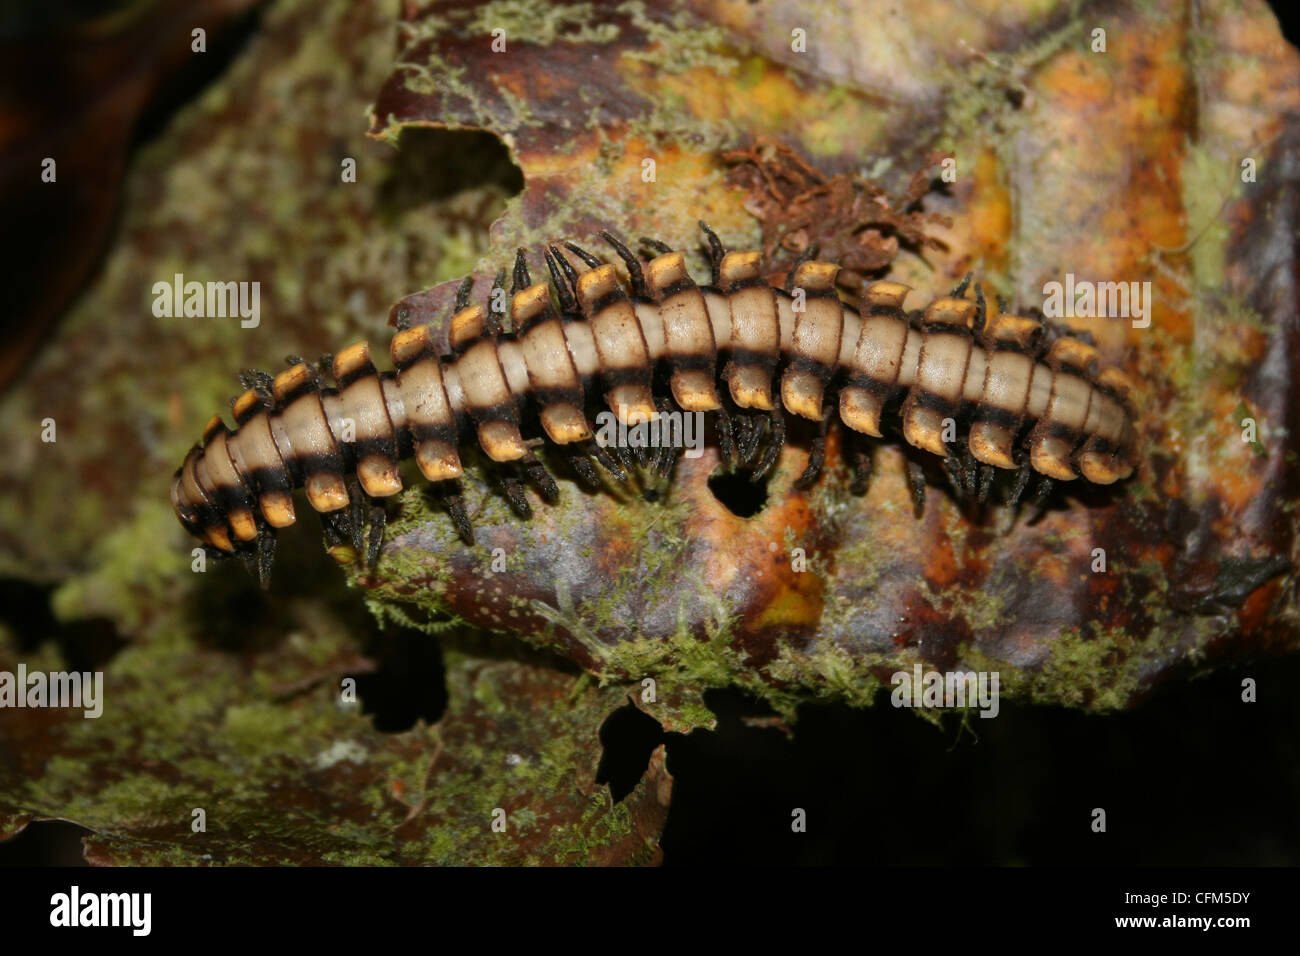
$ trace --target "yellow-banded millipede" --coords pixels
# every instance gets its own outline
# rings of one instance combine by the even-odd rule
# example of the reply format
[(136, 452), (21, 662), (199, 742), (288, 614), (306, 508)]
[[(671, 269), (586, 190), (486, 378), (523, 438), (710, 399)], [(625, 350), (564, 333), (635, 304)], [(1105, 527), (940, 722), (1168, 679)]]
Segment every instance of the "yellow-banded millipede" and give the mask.
[[(968, 298), (969, 279), (922, 310), (904, 311), (908, 286), (881, 280), (864, 287), (857, 310), (842, 302), (834, 287), (838, 266), (809, 257), (795, 264), (782, 290), (763, 278), (759, 253), (727, 250), (705, 224), (713, 278), (705, 288), (694, 283), (682, 254), (653, 239), (642, 242), (653, 255), (645, 263), (610, 233), (601, 233), (628, 270), (627, 288), (613, 266), (570, 243), (544, 250), (552, 283), (533, 283), (521, 248), (508, 297), (502, 270), (488, 306), (470, 303), (472, 280), (462, 283), (449, 327), (450, 355), (437, 355), (429, 325), (398, 329), (389, 346), (394, 371), (377, 372), (365, 343), (352, 344), (328, 361), (336, 385), (328, 387), (318, 369), (295, 357), (281, 374), (241, 372), (246, 391), (233, 401), (234, 431), (215, 415), (174, 476), (170, 494), (181, 523), (214, 551), (244, 556), (265, 584), (273, 557), (276, 530), (295, 522), (293, 491), (302, 486), (332, 540), (352, 539), (373, 565), (382, 537), (385, 511), (375, 503), (403, 489), (398, 463), (413, 456), (423, 476), (441, 491), (462, 539), (473, 540), (460, 492), (461, 444), (472, 434), (492, 462), (511, 505), (526, 518), (525, 479), (552, 503), (559, 490), (527, 440), (541, 435), (562, 449), (580, 479), (600, 484), (593, 460), (621, 481), (630, 467), (647, 464), (643, 449), (604, 448), (595, 438), (589, 412), (603, 403), (616, 413), (650, 419), (665, 411), (712, 413), (723, 459), (753, 463), (754, 479), (770, 471), (785, 440), (785, 412), (820, 423), (801, 485), (814, 481), (823, 463), (826, 426), (835, 413), (854, 432), (878, 438), (897, 432), (913, 447), (942, 456), (956, 490), (984, 499), (996, 468), (1018, 470), (1012, 501), (1018, 502), (1032, 473), (1040, 474), (1039, 497), (1057, 480), (1109, 484), (1130, 475), (1138, 459), (1138, 431), (1127, 378), (1115, 368), (1098, 369), (1094, 347), (1066, 334), (1045, 345), (1042, 322), (1002, 311), (989, 316), (980, 287)], [(657, 449), (653, 466), (665, 474), (672, 469), (675, 449)], [(919, 507), (924, 484), (917, 469), (911, 479)], [(360, 540), (369, 510), (369, 541)]]

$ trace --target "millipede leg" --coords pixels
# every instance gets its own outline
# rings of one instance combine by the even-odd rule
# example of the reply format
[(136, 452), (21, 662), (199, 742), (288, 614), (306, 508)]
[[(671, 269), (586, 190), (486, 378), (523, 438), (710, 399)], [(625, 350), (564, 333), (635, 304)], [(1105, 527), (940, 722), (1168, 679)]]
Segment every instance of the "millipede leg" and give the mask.
[(472, 525), (462, 497), (455, 482), (451, 482), (458, 490), (450, 490), (444, 493), (444, 498), (450, 516), (457, 531), (458, 535), (465, 544), (472, 545), (474, 541)]
[(247, 390), (253, 390), (267, 400), (271, 400), (273, 395), (272, 388), (274, 377), (264, 370), (244, 368), (238, 374), (238, 378), (242, 386)]
[(630, 446), (630, 450), (637, 466), (643, 469), (648, 466), (650, 456), (646, 446), (642, 445)]
[(566, 241), (563, 245), (576, 255), (590, 268), (596, 268), (603, 263), (597, 257), (570, 241)]
[(374, 505), (370, 511), (370, 525), (365, 558), (365, 564), (366, 568), (372, 568), (376, 565), (382, 545), (387, 516), (385, 508), (380, 505)]
[(511, 291), (512, 295), (521, 291), (531, 285), (531, 281), (525, 255), (524, 247), (518, 247), (513, 270)]
[(735, 448), (733, 438), (733, 430), (731, 418), (725, 408), (718, 408), (715, 421), (718, 435), (719, 451), (724, 468), (729, 471), (733, 469), (735, 464)]
[(511, 507), (520, 518), (527, 520), (531, 518), (532, 512), (524, 491), (523, 484), (517, 475), (508, 470), (511, 466), (507, 465), (503, 468), (499, 477), (502, 488)]
[(788, 271), (784, 288), (788, 292), (793, 292), (793, 285), (794, 279), (798, 266), (803, 263), (814, 259), (818, 253), (819, 247), (818, 243), (812, 241), (797, 258), (795, 262)]
[(698, 224), (706, 235), (709, 246), (709, 255), (712, 275), (711, 284), (716, 287), (720, 285), (720, 268), (721, 262), (726, 253), (725, 248), (717, 235), (702, 219)]
[(544, 250), (544, 255), (560, 305), (562, 313), (571, 315), (578, 314), (579, 310), (575, 294), (577, 276), (572, 267), (553, 246)]
[(926, 485), (924, 471), (921, 465), (908, 457), (906, 466), (908, 482), (914, 509), (915, 518), (919, 519), (923, 515), (926, 492)]
[(352, 526), (349, 509), (342, 509), (337, 511), (322, 513), (321, 518), (327, 547), (333, 547), (353, 540)]
[(545, 502), (552, 505), (556, 504), (559, 499), (559, 490), (553, 478), (543, 463), (535, 457), (524, 461), (524, 469), (529, 478), (538, 489)]
[(738, 425), (736, 438), (738, 449), (738, 457), (740, 464), (747, 466), (752, 463), (757, 452), (767, 421), (767, 416), (753, 415), (742, 415), (737, 418)]
[(204, 560), (208, 562), (218, 562), (227, 560), (238, 555), (243, 556), (242, 552), (227, 552), (210, 546), (200, 545), (200, 549), (204, 554)]
[(682, 452), (681, 448), (674, 445), (663, 448), (665, 453), (660, 461), (656, 470), (658, 475), (663, 478), (667, 478), (671, 475), (676, 463)]
[(260, 588), (264, 590), (269, 589), (270, 577), (276, 550), (276, 532), (270, 528), (266, 528), (259, 535), (257, 542), (256, 567), (256, 575)]
[(349, 528), (353, 550), (359, 557), (363, 552), (364, 545), (366, 501), (358, 481), (355, 477), (349, 477), (346, 484), (350, 502)]
[(815, 482), (821, 471), (825, 460), (825, 447), (830, 418), (830, 410), (824, 410), (819, 425), (818, 433), (812, 444), (808, 463), (803, 473), (794, 481), (793, 486), (798, 489), (804, 489), (810, 486)]
[(976, 295), (976, 307), (973, 324), (973, 331), (975, 335), (978, 335), (984, 330), (987, 316), (987, 307), (982, 285), (976, 285), (975, 291)]
[(949, 454), (942, 459), (942, 466), (952, 488), (955, 499), (960, 503), (964, 503), (966, 496), (966, 490), (962, 478), (961, 469), (958, 457), (954, 454)]
[(963, 447), (961, 463), (964, 491), (968, 498), (976, 498), (978, 490), (977, 478), (978, 470), (978, 464), (975, 460), (968, 444)]
[(599, 475), (591, 461), (587, 456), (579, 451), (569, 451), (566, 458), (574, 471), (583, 482), (593, 488), (599, 488), (601, 483)]
[(470, 304), (471, 295), (474, 281), (472, 276), (466, 276), (458, 288), (455, 300), (455, 308), (457, 312), (464, 311)]
[(641, 237), (640, 242), (641, 246), (649, 249), (658, 255), (673, 253), (672, 247), (662, 241), (646, 237)]
[(1027, 461), (1021, 463), (1009, 501), (1009, 505), (1014, 509), (1018, 506), (1032, 474), (1032, 470)]
[(614, 456), (621, 465), (624, 471), (628, 473), (636, 472), (638, 466), (638, 462), (634, 456), (632, 449), (618, 445), (612, 446)]
[(773, 468), (784, 446), (786, 434), (783, 410), (779, 408), (774, 408), (771, 414), (771, 435), (762, 457), (750, 477), (751, 482), (761, 481)]
[(1032, 514), (1028, 523), (1032, 524), (1040, 518), (1045, 509), (1045, 504), (1054, 487), (1054, 480), (1044, 475), (1040, 480), (1029, 502)]
[(599, 234), (603, 240), (613, 247), (616, 253), (623, 261), (628, 271), (632, 291), (634, 296), (644, 299), (650, 298), (641, 263), (633, 253), (616, 237), (608, 231), (603, 231)]
[(507, 313), (507, 303), (505, 292), (506, 269), (501, 268), (495, 277), (490, 290), (487, 312), (487, 332), (493, 336), (499, 336), (503, 328), (503, 320)]
[(854, 495), (863, 495), (867, 491), (872, 470), (872, 454), (866, 438), (858, 433), (845, 429), (847, 455), (852, 473), (850, 492)]
[(968, 289), (973, 277), (973, 271), (968, 271), (960, 281), (953, 289), (949, 296), (953, 298), (963, 298), (967, 289)]
[(985, 504), (989, 495), (995, 475), (995, 470), (992, 465), (984, 464), (979, 465), (977, 501), (981, 505)]
[[(670, 474), (680, 452), (680, 449), (664, 438), (672, 439), (672, 435), (665, 435), (666, 429), (661, 426), (659, 433), (659, 439), (660, 443), (652, 460), (651, 467), (655, 474), (664, 477)], [(673, 404), (665, 397), (661, 396), (656, 399), (656, 408), (663, 417), (673, 412)]]
[(583, 446), (585, 451), (589, 454), (619, 482), (625, 482), (629, 479), (627, 473), (613, 459), (606, 450), (595, 438), (591, 438)]

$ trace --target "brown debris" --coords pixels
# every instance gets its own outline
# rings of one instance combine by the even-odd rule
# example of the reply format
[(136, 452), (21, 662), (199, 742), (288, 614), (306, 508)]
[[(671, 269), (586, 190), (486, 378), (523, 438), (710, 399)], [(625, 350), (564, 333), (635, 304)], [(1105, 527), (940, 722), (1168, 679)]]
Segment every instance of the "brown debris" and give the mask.
[(722, 160), (734, 165), (726, 180), (749, 193), (744, 208), (761, 221), (764, 257), (775, 275), (784, 274), (812, 243), (818, 244), (820, 258), (842, 264), (838, 282), (849, 290), (859, 290), (868, 277), (878, 277), (893, 261), (901, 247), (943, 249), (943, 242), (926, 232), (929, 225), (953, 226), (950, 219), (940, 214), (920, 212), (914, 208), (931, 187), (930, 169), (948, 154), (936, 152), (927, 157), (924, 166), (916, 171), (902, 196), (893, 199), (883, 187), (860, 176), (848, 174), (826, 175), (807, 162), (796, 150), (770, 137), (758, 137), (750, 146), (725, 153)]

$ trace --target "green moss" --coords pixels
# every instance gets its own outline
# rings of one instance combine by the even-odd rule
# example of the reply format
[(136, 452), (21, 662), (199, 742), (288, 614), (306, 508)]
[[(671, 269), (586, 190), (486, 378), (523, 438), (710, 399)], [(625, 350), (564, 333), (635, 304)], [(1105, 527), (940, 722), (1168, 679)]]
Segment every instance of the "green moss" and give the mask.
[(620, 31), (616, 24), (602, 21), (605, 12), (592, 3), (555, 3), (544, 0), (490, 0), (476, 6), (464, 30), (469, 34), (491, 38), (496, 30), (503, 30), (508, 51), (510, 43), (518, 42), (536, 46), (548, 46), (558, 43), (609, 43), (618, 38)]

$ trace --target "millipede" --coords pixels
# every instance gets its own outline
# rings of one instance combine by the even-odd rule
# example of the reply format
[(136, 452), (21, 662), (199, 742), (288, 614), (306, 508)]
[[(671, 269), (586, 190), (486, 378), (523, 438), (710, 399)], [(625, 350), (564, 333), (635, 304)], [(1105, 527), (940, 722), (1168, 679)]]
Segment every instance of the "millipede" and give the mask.
[[(530, 482), (547, 503), (557, 502), (560, 489), (534, 450), (547, 439), (585, 484), (600, 487), (599, 467), (619, 482), (638, 466), (669, 476), (680, 449), (604, 447), (588, 416), (603, 403), (616, 414), (649, 422), (665, 412), (711, 413), (722, 461), (752, 467), (751, 481), (769, 474), (786, 439), (786, 414), (816, 422), (807, 466), (795, 484), (808, 487), (824, 467), (827, 428), (835, 412), (857, 442), (846, 444), (855, 493), (864, 490), (870, 466), (869, 439), (896, 438), (939, 457), (958, 496), (984, 502), (998, 469), (1016, 472), (1008, 501), (1018, 505), (1032, 476), (1039, 477), (1033, 498), (1044, 501), (1054, 483), (1078, 479), (1104, 486), (1130, 476), (1138, 460), (1137, 416), (1126, 375), (1111, 366), (1100, 370), (1095, 347), (1032, 318), (987, 308), (982, 288), (968, 276), (950, 293), (915, 311), (903, 308), (910, 287), (883, 279), (864, 286), (857, 309), (843, 301), (836, 289), (837, 264), (818, 260), (811, 246), (778, 287), (764, 278), (760, 252), (729, 250), (703, 222), (712, 276), (709, 286), (696, 285), (680, 250), (643, 238), (641, 258), (608, 231), (600, 234), (625, 266), (627, 277), (571, 241), (542, 250), (551, 282), (532, 282), (524, 248), (517, 252), (508, 296), (501, 269), (486, 305), (471, 302), (473, 278), (461, 284), (448, 328), (449, 354), (439, 354), (431, 327), (400, 320), (389, 347), (393, 371), (378, 372), (363, 341), (312, 364), (294, 355), (279, 375), (249, 369), (239, 373), (245, 391), (232, 401), (234, 430), (214, 415), (172, 479), (171, 498), (182, 525), (218, 556), (241, 555), (265, 587), (274, 556), (276, 532), (296, 521), (293, 493), (299, 487), (322, 518), (327, 543), (350, 541), (371, 566), (377, 560), (386, 521), (382, 500), (403, 490), (398, 463), (411, 458), (442, 499), (462, 540), (472, 544), (473, 531), (462, 493), (462, 446), (472, 434), (513, 510), (526, 519), (532, 514), (523, 487)], [(924, 504), (922, 468), (909, 458), (909, 481), (918, 514)]]

